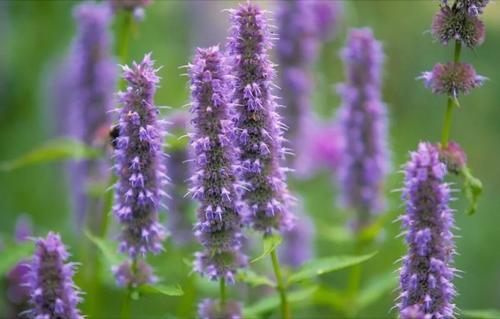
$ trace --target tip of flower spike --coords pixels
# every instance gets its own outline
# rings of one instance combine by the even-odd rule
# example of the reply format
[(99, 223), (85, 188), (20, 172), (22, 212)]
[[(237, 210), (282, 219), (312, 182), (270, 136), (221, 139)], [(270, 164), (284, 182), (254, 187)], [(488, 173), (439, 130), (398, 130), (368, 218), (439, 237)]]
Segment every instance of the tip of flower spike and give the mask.
[(106, 5), (93, 2), (83, 2), (76, 6), (73, 11), (73, 15), (80, 23), (87, 24), (95, 24), (97, 23), (102, 24), (106, 24), (110, 21), (111, 17), (111, 12), (110, 8)]

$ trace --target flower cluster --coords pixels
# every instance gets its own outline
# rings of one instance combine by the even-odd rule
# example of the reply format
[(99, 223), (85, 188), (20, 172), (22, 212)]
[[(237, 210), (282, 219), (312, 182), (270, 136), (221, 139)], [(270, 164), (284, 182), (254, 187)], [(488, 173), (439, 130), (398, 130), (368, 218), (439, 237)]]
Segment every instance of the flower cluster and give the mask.
[(238, 9), (230, 11), (232, 24), (230, 36), (228, 42), (228, 50), (231, 58), (232, 74), (235, 78), (233, 100), (236, 112), (234, 119), (236, 127), (236, 143), (239, 149), (239, 158), (241, 165), (241, 179), (245, 183), (242, 196), (249, 210), (246, 215), (246, 221), (259, 231), (269, 233), (274, 229), (287, 229), (293, 226), (293, 216), (289, 209), (289, 203), (291, 199), (286, 183), (286, 168), (281, 166), (281, 162), (284, 158), (286, 150), (282, 147), (283, 137), (282, 129), (283, 125), (277, 112), (275, 98), (272, 94), (272, 79), (274, 75), (273, 67), (268, 55), (268, 51), (272, 46), (267, 18), (258, 6), (250, 3), (240, 5)]
[(240, 253), (241, 243), (241, 219), (237, 193), (239, 186), (236, 179), (237, 160), (232, 143), (234, 131), (233, 123), (231, 122), (230, 105), (228, 101), (229, 79), (223, 56), (218, 47), (211, 47), (207, 49), (198, 49), (193, 62), (189, 67), (192, 101), (191, 111), (194, 116), (192, 123), (195, 131), (190, 134), (191, 146), (194, 154), (195, 171), (191, 179), (192, 185), (188, 192), (201, 203), (198, 212), (198, 221), (195, 226), (195, 234), (197, 238), (204, 247), (204, 251), (196, 254), (195, 269), (213, 279), (225, 278), (230, 282), (234, 281), (234, 272), (246, 263), (246, 258)]
[(219, 301), (209, 299), (205, 299), (199, 306), (198, 313), (201, 319), (218, 319), (222, 318), (229, 319), (239, 319), (243, 318), (242, 314), (241, 305), (234, 301), (230, 301), (226, 302), (223, 309), (221, 309), (221, 305)]
[(443, 181), (446, 174), (446, 165), (440, 161), (438, 148), (430, 143), (420, 143), (417, 151), (411, 153), (411, 158), (405, 167), (405, 179), (403, 193), (403, 199), (406, 204), (406, 214), (400, 217), (403, 227), (406, 231), (406, 242), (408, 246), (408, 253), (402, 260), (402, 266), (400, 270), (400, 299), (398, 304), (402, 318), (413, 318), (409, 314), (422, 311), (426, 316), (416, 318), (454, 318), (454, 306), (452, 302), (455, 292), (452, 282), (455, 270), (450, 266), (455, 249), (451, 229), (454, 224), (452, 211), (449, 207), (450, 195), (450, 187)]
[(164, 227), (158, 222), (158, 212), (162, 195), (166, 195), (162, 189), (167, 182), (163, 160), (164, 155), (162, 149), (164, 132), (162, 123), (158, 118), (159, 111), (154, 105), (153, 98), (159, 79), (156, 74), (151, 58), (148, 53), (140, 63), (133, 63), (133, 67), (124, 66), (123, 76), (129, 85), (126, 91), (119, 94), (120, 103), (124, 106), (120, 110), (120, 116), (118, 125), (119, 135), (116, 139), (115, 155), (116, 159), (115, 167), (119, 179), (116, 186), (116, 196), (114, 212), (123, 227), (121, 235), (120, 251), (128, 253), (133, 259), (139, 254), (144, 255), (149, 251), (158, 254), (162, 249), (162, 242), (165, 236)]
[(36, 241), (36, 249), (31, 264), (27, 284), (30, 289), (32, 308), (28, 313), (34, 318), (59, 318), (78, 319), (83, 318), (77, 308), (77, 304), (81, 301), (80, 294), (72, 279), (75, 267), (73, 263), (66, 263), (69, 255), (58, 234), (49, 232), (46, 238), (38, 238)]
[(374, 39), (371, 29), (353, 29), (349, 34), (347, 45), (342, 52), (342, 57), (346, 66), (347, 83), (340, 85), (339, 89), (343, 102), (338, 114), (339, 127), (344, 140), (342, 154), (338, 170), (338, 176), (341, 193), (341, 202), (343, 206), (352, 209), (358, 214), (354, 224), (356, 230), (370, 222), (371, 215), (381, 211), (384, 205), (382, 190), (384, 180), (389, 169), (389, 154), (387, 142), (387, 114), (385, 105), (381, 100), (381, 71), (383, 56), (381, 44)]
[(132, 265), (132, 264), (128, 259), (121, 264), (117, 266), (113, 267), (112, 271), (117, 281), (117, 284), (122, 287), (138, 287), (144, 284), (153, 284), (157, 282), (157, 277), (154, 275), (153, 270), (144, 260), (138, 260), (136, 265)]

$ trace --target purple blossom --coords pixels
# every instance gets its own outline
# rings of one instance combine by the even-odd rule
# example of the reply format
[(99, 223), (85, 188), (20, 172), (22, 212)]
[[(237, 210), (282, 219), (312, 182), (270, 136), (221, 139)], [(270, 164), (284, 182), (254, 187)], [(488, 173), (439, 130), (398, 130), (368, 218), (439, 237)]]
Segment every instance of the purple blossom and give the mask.
[(459, 94), (468, 95), (472, 89), (482, 86), (487, 79), (484, 77), (477, 74), (475, 70), (470, 64), (449, 62), (445, 64), (436, 64), (431, 72), (423, 72), (420, 78), (424, 80), (425, 86), (431, 89), (434, 94), (445, 94), (452, 97), (458, 97)]
[[(111, 55), (111, 36), (110, 32), (111, 14), (107, 6), (90, 2), (84, 2), (74, 8), (74, 17), (77, 23), (77, 33), (73, 42), (70, 54), (63, 66), (56, 80), (59, 103), (65, 109), (61, 115), (60, 120), (65, 122), (64, 129), (65, 133), (90, 145), (102, 146), (99, 135), (103, 128), (108, 128), (110, 122), (107, 112), (112, 103), (117, 73), (115, 62)], [(86, 185), (92, 180), (106, 180), (106, 173), (105, 164), (100, 161), (93, 160), (91, 161), (80, 161), (71, 163), (68, 172), (71, 185), (73, 201), (77, 215), (76, 221), (78, 225), (83, 225), (86, 212), (90, 204), (86, 192)], [(93, 218), (97, 216), (87, 216)]]
[[(167, 191), (170, 196), (166, 200), (169, 214), (167, 219), (168, 229), (172, 239), (178, 244), (184, 244), (191, 243), (193, 237), (192, 230), (191, 211), (192, 201), (185, 195), (187, 191), (185, 184), (190, 176), (190, 170), (186, 168), (185, 164), (189, 159), (189, 154), (188, 149), (185, 144), (180, 142), (178, 138), (172, 145), (168, 145), (168, 150), (169, 156), (166, 162), (167, 169), (171, 182), (167, 186)], [(170, 133), (176, 138), (185, 135), (187, 129), (189, 117), (186, 112), (178, 112), (167, 118), (170, 123)]]
[(154, 275), (153, 270), (144, 260), (137, 260), (136, 264), (133, 268), (131, 263), (128, 259), (118, 266), (113, 267), (112, 271), (116, 279), (119, 286), (124, 287), (138, 287), (144, 284), (153, 284), (157, 282), (158, 278)]
[(18, 217), (16, 221), (15, 232), (15, 240), (18, 242), (23, 242), (29, 239), (30, 235), (31, 237), (33, 233), (33, 224), (32, 220), (29, 215), (25, 215), (23, 214)]
[(425, 318), (454, 318), (454, 309), (453, 298), (456, 294), (452, 281), (455, 270), (451, 266), (452, 260), (455, 250), (451, 229), (454, 224), (453, 213), (449, 206), (450, 196), (450, 186), (443, 181), (447, 172), (446, 165), (439, 160), (439, 151), (437, 147), (427, 143), (420, 143), (417, 151), (411, 153), (411, 158), (405, 167), (405, 179), (402, 197), (406, 204), (406, 214), (400, 217), (403, 227), (406, 231), (405, 240), (408, 246), (408, 253), (402, 260), (402, 266), (400, 270), (400, 294), (398, 306), (401, 312), (402, 319), (409, 307), (417, 307), (425, 314)]
[(155, 107), (153, 99), (159, 79), (156, 74), (150, 54), (147, 54), (141, 63), (134, 62), (131, 68), (127, 66), (123, 66), (123, 77), (129, 83), (126, 91), (119, 94), (120, 102), (124, 107), (120, 109), (119, 130), (119, 136), (116, 140), (116, 148), (115, 152), (116, 162), (115, 166), (118, 177), (114, 210), (115, 215), (122, 225), (120, 251), (128, 253), (133, 259), (139, 254), (144, 255), (148, 252), (159, 253), (162, 249), (162, 242), (165, 237), (165, 230), (158, 220), (158, 212), (162, 197), (165, 193), (162, 189), (167, 182), (163, 161), (164, 155), (162, 149), (164, 132), (163, 122), (158, 119), (159, 110)]
[(324, 41), (328, 41), (329, 40), (336, 35), (339, 23), (341, 16), (343, 10), (341, 1), (330, 1), (318, 0), (314, 1), (306, 0), (301, 0), (305, 2), (310, 2), (314, 12), (314, 18), (316, 26), (316, 31), (320, 39)]
[(274, 229), (286, 230), (293, 226), (293, 216), (291, 212), (289, 203), (291, 199), (286, 182), (286, 168), (281, 166), (281, 162), (284, 158), (286, 151), (282, 144), (284, 139), (282, 129), (283, 125), (277, 112), (275, 98), (272, 94), (272, 79), (274, 75), (273, 66), (268, 56), (268, 51), (272, 46), (267, 18), (257, 5), (250, 3), (241, 5), (237, 10), (230, 10), (232, 25), (229, 38), (228, 49), (231, 58), (232, 74), (235, 78), (234, 84), (233, 102), (235, 106), (236, 144), (240, 151), (239, 158), (241, 165), (241, 179), (245, 185), (242, 194), (242, 198), (247, 205), (249, 211), (246, 215), (246, 221), (259, 231), (269, 233)]
[(221, 309), (220, 301), (213, 300), (209, 299), (205, 299), (199, 305), (198, 314), (201, 319), (222, 319), (220, 318), (229, 319), (239, 319), (243, 318), (242, 314), (241, 305), (234, 301), (227, 301), (224, 309)]
[(400, 316), (401, 319), (432, 319), (432, 316), (428, 314), (427, 315), (422, 311), (420, 306), (418, 305), (414, 305), (407, 307), (401, 311)]
[(355, 229), (362, 228), (370, 222), (372, 215), (381, 211), (384, 207), (383, 184), (390, 167), (389, 151), (387, 143), (387, 113), (385, 104), (381, 100), (381, 71), (383, 59), (382, 45), (374, 39), (371, 29), (364, 28), (362, 29), (353, 29), (349, 34), (346, 47), (342, 50), (342, 55), (346, 68), (347, 81), (338, 88), (343, 101), (338, 113), (339, 127), (344, 140), (338, 171), (338, 178), (341, 194), (341, 204), (345, 207), (354, 210), (357, 215), (353, 224)]
[(79, 289), (75, 285), (72, 278), (74, 274), (75, 264), (66, 262), (69, 256), (63, 243), (62, 243), (59, 235), (52, 232), (49, 232), (46, 238), (38, 238), (36, 241), (36, 249), (31, 264), (27, 284), (30, 290), (32, 308), (29, 312), (30, 316), (37, 319), (66, 318), (71, 319), (83, 318), (77, 308), (77, 304), (81, 301)]
[(284, 232), (284, 238), (283, 243), (279, 248), (279, 253), (280, 259), (284, 264), (294, 268), (300, 267), (305, 262), (313, 258), (314, 254), (314, 225), (312, 219), (302, 212), (297, 218), (295, 226), (290, 230)]
[(131, 11), (134, 17), (137, 21), (142, 21), (144, 18), (144, 8), (151, 4), (154, 1), (150, 0), (108, 0), (113, 11), (116, 12), (120, 10), (124, 10)]
[(466, 167), (467, 161), (467, 157), (464, 151), (458, 143), (453, 141), (449, 141), (446, 148), (439, 147), (440, 157), (441, 161), (446, 164), (448, 172), (458, 175), (461, 170)]
[(238, 169), (233, 144), (235, 130), (230, 115), (230, 105), (228, 101), (229, 85), (230, 83), (224, 59), (217, 46), (204, 49), (197, 49), (193, 64), (189, 64), (189, 71), (192, 101), (191, 111), (193, 115), (192, 124), (194, 129), (190, 136), (190, 144), (193, 151), (194, 173), (190, 180), (192, 185), (188, 192), (201, 203), (198, 209), (198, 220), (195, 226), (195, 236), (204, 247), (204, 251), (196, 254), (195, 269), (213, 279), (225, 278), (231, 283), (237, 269), (245, 264), (246, 258), (240, 253), (241, 243), (241, 206), (238, 200), (237, 191), (240, 187), (237, 183), (235, 174)]

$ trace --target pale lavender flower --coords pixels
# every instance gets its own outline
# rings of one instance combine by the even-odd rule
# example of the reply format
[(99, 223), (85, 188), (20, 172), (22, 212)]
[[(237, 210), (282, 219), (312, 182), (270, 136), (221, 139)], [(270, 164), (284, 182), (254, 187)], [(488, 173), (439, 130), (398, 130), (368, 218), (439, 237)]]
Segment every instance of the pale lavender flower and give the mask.
[(314, 18), (316, 26), (316, 30), (317, 34), (321, 40), (325, 41), (329, 41), (336, 35), (340, 20), (341, 16), (343, 10), (341, 1), (309, 0), (301, 0), (305, 2), (310, 2), (312, 7), (314, 11)]
[(236, 270), (244, 265), (246, 259), (241, 253), (241, 206), (237, 194), (239, 187), (236, 180), (237, 160), (233, 145), (233, 135), (235, 130), (230, 115), (230, 107), (228, 93), (230, 83), (224, 59), (218, 47), (211, 47), (206, 49), (197, 49), (193, 64), (189, 64), (189, 74), (191, 86), (192, 105), (190, 110), (193, 114), (192, 124), (194, 129), (190, 136), (190, 143), (193, 151), (194, 173), (190, 180), (192, 185), (188, 192), (201, 203), (198, 209), (198, 220), (195, 226), (195, 235), (200, 243), (204, 246), (204, 251), (196, 254), (195, 269), (214, 280), (224, 278), (233, 283)]
[(300, 267), (305, 262), (312, 259), (314, 255), (314, 225), (312, 219), (304, 213), (298, 215), (295, 225), (291, 230), (284, 232), (283, 237), (283, 243), (278, 249), (280, 260), (284, 264), (294, 268)]
[(406, 234), (405, 239), (408, 246), (408, 254), (402, 258), (402, 265), (400, 271), (400, 293), (398, 306), (401, 312), (401, 318), (413, 318), (404, 315), (410, 307), (416, 307), (426, 316), (423, 318), (442, 318), (447, 319), (454, 318), (454, 312), (455, 306), (452, 302), (456, 293), (452, 282), (455, 271), (451, 266), (455, 248), (453, 237), (451, 230), (454, 225), (453, 212), (449, 207), (450, 195), (450, 186), (443, 181), (447, 172), (445, 164), (440, 161), (438, 147), (425, 142), (419, 144), (417, 151), (411, 153), (411, 158), (405, 167), (405, 179), (402, 198), (406, 204), (406, 214), (400, 217), (401, 222)]
[(232, 25), (229, 38), (228, 49), (231, 58), (232, 74), (235, 78), (233, 100), (235, 106), (236, 144), (240, 151), (239, 158), (242, 167), (241, 180), (245, 183), (242, 198), (246, 204), (249, 211), (246, 215), (246, 221), (259, 231), (270, 233), (273, 229), (285, 230), (293, 227), (293, 216), (290, 210), (290, 202), (291, 198), (286, 183), (287, 168), (280, 166), (286, 152), (282, 145), (284, 139), (282, 129), (283, 125), (277, 112), (275, 98), (272, 93), (274, 70), (267, 51), (272, 47), (270, 32), (267, 19), (264, 12), (255, 4), (248, 3), (241, 5), (237, 10), (230, 10)]
[(165, 172), (163, 146), (163, 138), (165, 134), (162, 121), (158, 119), (159, 109), (155, 107), (153, 99), (159, 80), (149, 53), (140, 63), (133, 62), (132, 67), (123, 66), (123, 76), (128, 84), (127, 90), (120, 93), (119, 98), (123, 108), (119, 109), (120, 117), (118, 126), (119, 136), (116, 140), (115, 156), (116, 160), (115, 167), (118, 177), (115, 205), (113, 209), (116, 216), (122, 225), (120, 250), (127, 253), (133, 258), (140, 254), (144, 256), (148, 252), (159, 253), (162, 249), (162, 242), (165, 237), (165, 230), (158, 220), (158, 212), (164, 192), (163, 188), (167, 182)]
[(230, 300), (225, 303), (225, 308), (221, 309), (220, 301), (216, 300), (206, 299), (199, 304), (198, 310), (198, 314), (201, 319), (239, 319), (243, 318), (242, 313), (241, 305), (239, 303)]
[(68, 253), (58, 234), (49, 232), (46, 238), (38, 238), (36, 241), (36, 249), (31, 263), (27, 284), (30, 289), (32, 309), (27, 312), (30, 316), (37, 319), (48, 319), (57, 318), (78, 319), (83, 318), (77, 308), (77, 304), (81, 301), (80, 292), (74, 283), (72, 278), (74, 274), (75, 265), (72, 263), (67, 263)]
[(470, 64), (449, 62), (445, 64), (436, 64), (431, 72), (423, 72), (420, 78), (424, 80), (425, 86), (431, 89), (434, 94), (445, 94), (452, 97), (457, 97), (461, 94), (468, 95), (472, 89), (482, 86), (487, 79), (484, 77), (477, 74), (475, 70)]
[(112, 270), (118, 284), (118, 286), (125, 287), (138, 287), (145, 284), (153, 284), (157, 282), (158, 278), (154, 275), (153, 270), (144, 260), (137, 260), (133, 270), (131, 261), (127, 260), (117, 266), (114, 266)]
[(343, 101), (338, 113), (338, 122), (344, 141), (338, 171), (338, 178), (341, 194), (341, 205), (355, 211), (356, 217), (353, 223), (355, 230), (364, 227), (371, 221), (373, 214), (381, 212), (384, 207), (383, 186), (385, 178), (389, 170), (390, 163), (387, 141), (387, 113), (385, 104), (381, 100), (381, 80), (383, 56), (382, 46), (373, 36), (372, 30), (368, 28), (350, 30), (347, 45), (342, 51), (342, 55), (346, 68), (347, 81), (338, 87)]

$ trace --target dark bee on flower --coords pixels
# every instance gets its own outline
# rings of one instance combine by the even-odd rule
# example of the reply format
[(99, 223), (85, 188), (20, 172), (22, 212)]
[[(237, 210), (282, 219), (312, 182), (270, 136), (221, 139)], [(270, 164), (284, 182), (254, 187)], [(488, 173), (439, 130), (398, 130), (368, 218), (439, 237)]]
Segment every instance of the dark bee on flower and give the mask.
[(109, 131), (109, 137), (111, 146), (115, 149), (117, 148), (117, 140), (120, 134), (119, 127), (119, 125), (112, 125)]

